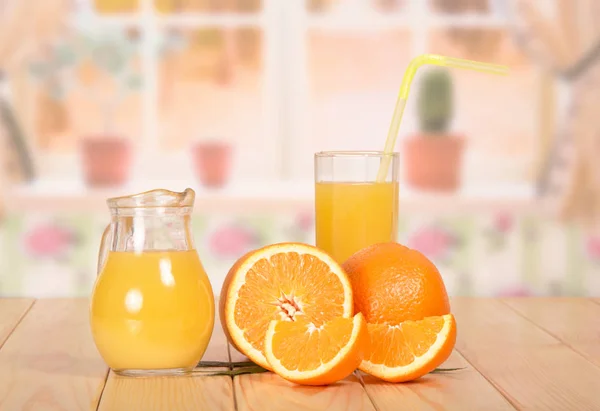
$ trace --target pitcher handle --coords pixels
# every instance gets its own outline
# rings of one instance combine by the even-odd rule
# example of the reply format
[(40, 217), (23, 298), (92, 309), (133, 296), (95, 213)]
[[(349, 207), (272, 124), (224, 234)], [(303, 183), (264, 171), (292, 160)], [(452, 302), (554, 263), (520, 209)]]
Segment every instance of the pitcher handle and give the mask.
[(108, 224), (104, 230), (101, 240), (98, 258), (97, 275), (99, 275), (105, 264), (107, 256), (109, 249), (109, 245), (112, 239), (111, 224)]

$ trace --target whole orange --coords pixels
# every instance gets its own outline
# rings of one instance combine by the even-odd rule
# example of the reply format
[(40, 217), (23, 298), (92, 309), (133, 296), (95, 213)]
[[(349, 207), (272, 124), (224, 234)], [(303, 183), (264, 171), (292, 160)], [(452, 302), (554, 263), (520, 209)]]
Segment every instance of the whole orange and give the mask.
[(394, 242), (372, 245), (352, 255), (342, 266), (351, 280), (353, 290), (355, 312), (361, 312), (368, 323), (396, 325), (407, 320), (420, 320), (426, 317), (445, 315), (451, 313), (447, 292), (439, 271), (433, 263), (420, 252)]

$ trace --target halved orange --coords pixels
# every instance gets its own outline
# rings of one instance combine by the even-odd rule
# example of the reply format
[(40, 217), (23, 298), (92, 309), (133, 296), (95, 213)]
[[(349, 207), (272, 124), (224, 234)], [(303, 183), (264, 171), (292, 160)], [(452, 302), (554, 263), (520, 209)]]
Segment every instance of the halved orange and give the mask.
[(432, 371), (446, 360), (450, 356), (456, 340), (456, 324), (452, 313), (441, 316), (430, 317), (417, 321), (407, 320), (395, 326), (386, 324), (367, 324), (370, 340), (370, 348), (369, 353), (360, 365), (360, 370), (386, 381), (393, 382), (401, 382), (416, 379)]
[(259, 365), (271, 369), (264, 355), (265, 334), (271, 321), (276, 320), (297, 321), (303, 319), (319, 327), (337, 317), (351, 317), (353, 313), (353, 299), (350, 281), (340, 265), (324, 252), (310, 245), (298, 243), (281, 243), (268, 246), (248, 253), (237, 261), (228, 273), (221, 291), (220, 306), (220, 316), (224, 331), (230, 341), (237, 349)]
[(265, 355), (273, 371), (288, 381), (308, 385), (328, 385), (345, 378), (357, 369), (368, 350), (369, 340), (366, 321), (360, 313), (351, 318), (338, 317), (319, 326), (303, 319), (294, 322), (277, 320), (271, 322), (266, 333), (265, 342)]

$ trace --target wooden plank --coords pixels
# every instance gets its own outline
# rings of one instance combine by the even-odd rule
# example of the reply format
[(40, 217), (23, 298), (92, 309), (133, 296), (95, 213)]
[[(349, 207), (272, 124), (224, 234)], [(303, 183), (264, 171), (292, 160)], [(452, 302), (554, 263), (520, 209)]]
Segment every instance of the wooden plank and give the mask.
[(600, 305), (584, 298), (509, 298), (501, 300), (519, 313), (563, 342), (598, 342), (600, 338)]
[(0, 348), (2, 346), (30, 308), (34, 302), (34, 299), (11, 298), (2, 298), (0, 301)]
[(526, 410), (538, 410), (542, 409), (555, 410), (593, 410), (600, 409), (600, 369), (570, 348), (517, 313), (505, 304), (498, 300), (466, 299), (453, 299), (452, 308), (457, 319), (458, 333), (457, 347), (461, 354), (503, 394), (516, 408)]
[(483, 374), (520, 410), (600, 410), (600, 370), (581, 356), (564, 345), (529, 347), (511, 349), (502, 355), (496, 350), (485, 349), (478, 351), (463, 351), (463, 355)]
[[(187, 376), (136, 378), (119, 376), (111, 372), (108, 378), (98, 409), (102, 411), (113, 410), (167, 411), (176, 410), (234, 410), (233, 386), (231, 376), (207, 376), (200, 374), (200, 368), (197, 373)], [(213, 334), (202, 361), (221, 361), (225, 363), (229, 363), (227, 344), (217, 313)], [(229, 368), (214, 368), (213, 371), (221, 371)]]
[(195, 410), (235, 410), (234, 405), (231, 378), (227, 376), (201, 376), (195, 375), (172, 377), (135, 378), (118, 376), (111, 372), (102, 396), (99, 409), (103, 411), (107, 410), (116, 411), (124, 410), (155, 411), (162, 410), (169, 411), (176, 410), (180, 411)]
[[(524, 346), (546, 344), (555, 344), (559, 342), (537, 327), (532, 327), (530, 323), (517, 315), (503, 315), (511, 309), (499, 300), (491, 299), (463, 298), (452, 298), (451, 307), (457, 319), (457, 329), (458, 333), (457, 348), (461, 349), (471, 345), (476, 348), (506, 346)], [(477, 324), (485, 329), (503, 332), (484, 333), (472, 324)]]
[(243, 411), (284, 410), (295, 411), (299, 410), (324, 411), (356, 411), (363, 410), (376, 411), (360, 382), (355, 376), (351, 376), (342, 381), (326, 387), (316, 387), (296, 385), (285, 380), (274, 374), (270, 373), (242, 375), (234, 378), (234, 386), (237, 405), (237, 410)]
[(92, 339), (88, 322), (88, 301), (81, 299), (75, 300), (37, 300), (32, 308), (6, 342), (0, 351), (0, 410), (47, 410), (88, 410), (95, 404), (105, 381), (107, 368), (97, 351)]
[(423, 411), (446, 410), (511, 410), (515, 409), (488, 381), (465, 360), (458, 352), (454, 351), (450, 358), (443, 364), (443, 368), (459, 368), (466, 367), (466, 369), (444, 374), (430, 374), (412, 382), (400, 384), (387, 383), (369, 375), (361, 375), (362, 379), (367, 392), (379, 411), (389, 411), (416, 410)]
[[(376, 410), (357, 377), (353, 375), (344, 380), (325, 388), (305, 386), (290, 383), (273, 373), (269, 372), (260, 374), (249, 374), (234, 377), (234, 390), (238, 411), (287, 410), (293, 411), (300, 410), (356, 411), (363, 410)], [(248, 358), (229, 345), (231, 362), (248, 361)]]
[(513, 298), (502, 300), (520, 314), (539, 326), (565, 344), (581, 354), (589, 360), (600, 366), (600, 306), (592, 301), (582, 298)]

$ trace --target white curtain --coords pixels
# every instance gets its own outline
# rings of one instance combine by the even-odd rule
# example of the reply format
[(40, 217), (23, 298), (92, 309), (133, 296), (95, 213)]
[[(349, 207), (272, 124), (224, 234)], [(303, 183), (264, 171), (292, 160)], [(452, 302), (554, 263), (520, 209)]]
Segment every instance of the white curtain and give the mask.
[[(545, 70), (554, 75), (556, 81), (562, 83), (563, 96), (568, 97), (569, 103), (561, 122), (555, 130), (547, 163), (542, 172), (544, 190), (540, 200), (564, 219), (582, 221), (587, 225), (600, 225), (600, 164), (597, 159), (600, 155), (600, 121), (597, 114), (597, 108), (600, 104), (600, 27), (597, 20), (600, 10), (600, 0), (558, 0), (554, 2), (523, 0), (513, 0), (513, 9), (515, 37), (519, 46)], [(554, 123), (556, 119), (546, 117), (539, 120)]]
[(70, 4), (70, 0), (0, 0), (0, 67), (5, 68), (15, 63), (37, 49), (38, 47), (48, 43), (65, 27), (66, 19)]
[[(2, 77), (0, 86), (3, 86), (11, 72), (18, 71), (21, 64), (25, 59), (41, 47), (51, 43), (65, 27), (70, 5), (70, 0), (0, 0), (0, 70)], [(3, 208), (6, 184), (5, 166), (8, 154), (6, 136), (2, 134), (4, 130), (0, 123), (0, 221), (3, 214)], [(11, 101), (17, 101), (21, 98), (18, 87), (13, 90)]]

